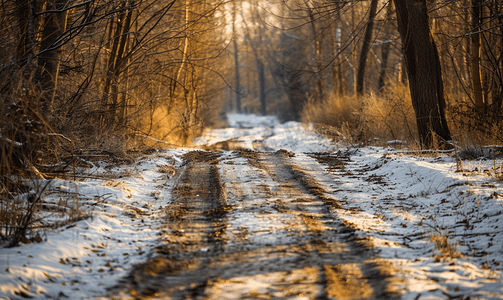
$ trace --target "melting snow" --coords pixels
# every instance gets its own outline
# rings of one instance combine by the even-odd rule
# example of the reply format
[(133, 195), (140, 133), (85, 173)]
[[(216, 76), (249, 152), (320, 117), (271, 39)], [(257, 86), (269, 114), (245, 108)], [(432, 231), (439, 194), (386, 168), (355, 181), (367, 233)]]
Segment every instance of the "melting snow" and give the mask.
[[(402, 299), (440, 299), (468, 297), (472, 299), (503, 299), (503, 183), (488, 174), (503, 164), (502, 158), (464, 161), (459, 165), (451, 154), (405, 155), (390, 148), (368, 147), (357, 149), (346, 167), (333, 173), (322, 172), (324, 167), (303, 153), (334, 151), (345, 148), (315, 133), (309, 126), (294, 122), (280, 124), (277, 118), (233, 114), (228, 117), (232, 128), (208, 130), (195, 141), (195, 145), (209, 145), (232, 139), (238, 140), (250, 149), (259, 141), (262, 149), (275, 151), (285, 149), (296, 153), (295, 161), (315, 176), (325, 188), (342, 203), (343, 209), (337, 210), (338, 217), (357, 229), (358, 234), (373, 244), (380, 252), (380, 257), (392, 263), (400, 272), (396, 275), (405, 281)], [(190, 149), (175, 149), (156, 152), (132, 167), (123, 165), (107, 171), (100, 163), (94, 163), (93, 174), (121, 174), (122, 179), (54, 180), (45, 201), (58, 201), (62, 194), (79, 199), (81, 211), (91, 214), (89, 218), (54, 229), (48, 229), (41, 233), (42, 242), (27, 244), (13, 248), (0, 248), (0, 299), (14, 299), (23, 297), (85, 299), (105, 296), (107, 288), (117, 284), (122, 277), (127, 275), (133, 265), (146, 260), (150, 250), (158, 244), (163, 208), (170, 204), (170, 191), (175, 183), (170, 178), (170, 170), (181, 164), (181, 156)], [(241, 278), (245, 290), (268, 288), (266, 278)], [(446, 238), (452, 252), (440, 251), (431, 237), (435, 236)], [(223, 283), (217, 287), (225, 295), (227, 286)]]

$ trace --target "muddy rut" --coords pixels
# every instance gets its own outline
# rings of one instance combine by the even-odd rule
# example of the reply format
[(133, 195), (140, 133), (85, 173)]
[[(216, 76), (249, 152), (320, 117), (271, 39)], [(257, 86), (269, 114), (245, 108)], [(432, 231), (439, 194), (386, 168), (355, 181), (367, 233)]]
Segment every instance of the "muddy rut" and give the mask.
[(337, 217), (337, 210), (341, 209), (341, 202), (330, 194), (337, 188), (333, 175), (343, 176), (345, 163), (351, 158), (347, 155), (339, 155), (328, 153), (296, 154), (283, 150), (276, 152), (260, 152), (247, 150), (221, 152), (197, 151), (186, 153), (184, 163), (175, 176), (176, 184), (172, 192), (173, 203), (166, 208), (162, 239), (163, 243), (146, 263), (137, 266), (118, 291), (113, 292), (112, 298), (163, 299), (390, 299), (397, 297), (390, 287), (391, 272), (364, 240), (358, 238), (353, 229)]

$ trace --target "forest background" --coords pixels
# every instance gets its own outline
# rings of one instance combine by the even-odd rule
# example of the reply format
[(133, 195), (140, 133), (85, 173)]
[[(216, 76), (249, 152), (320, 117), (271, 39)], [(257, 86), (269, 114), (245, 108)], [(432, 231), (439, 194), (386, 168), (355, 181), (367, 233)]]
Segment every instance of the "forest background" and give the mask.
[(447, 148), (498, 145), (503, 142), (503, 25), (503, 5), (497, 0), (428, 1), (424, 0), (387, 1), (311, 0), (246, 1), (168, 0), (17, 0), (0, 2), (0, 132), (1, 240), (13, 235), (17, 241), (26, 229), (31, 213), (10, 215), (16, 205), (13, 196), (28, 189), (18, 178), (51, 178), (87, 162), (82, 158), (111, 156), (123, 160), (146, 148), (186, 145), (205, 128), (225, 126), (225, 112), (270, 114), (279, 116), (282, 121), (297, 120), (314, 123), (320, 132), (351, 145), (384, 144), (389, 141), (411, 148), (443, 149)]

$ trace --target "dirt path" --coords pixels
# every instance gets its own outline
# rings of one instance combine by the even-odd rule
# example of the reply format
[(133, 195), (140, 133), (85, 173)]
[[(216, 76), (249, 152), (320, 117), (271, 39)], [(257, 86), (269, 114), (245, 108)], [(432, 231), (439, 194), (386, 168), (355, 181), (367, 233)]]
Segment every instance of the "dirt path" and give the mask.
[(325, 153), (295, 155), (283, 150), (274, 153), (239, 150), (231, 152), (214, 152), (196, 151), (185, 154), (183, 166), (175, 176), (177, 183), (173, 190), (173, 202), (166, 210), (166, 220), (162, 237), (164, 244), (156, 249), (150, 260), (136, 268), (126, 280), (125, 287), (112, 293), (115, 298), (212, 299), (352, 299), (391, 298), (395, 296), (389, 283), (391, 272), (364, 240), (358, 239), (351, 228), (338, 219), (336, 210), (340, 208), (339, 201), (330, 195), (337, 187), (328, 172), (344, 174), (344, 163), (350, 158), (346, 155), (335, 156)]

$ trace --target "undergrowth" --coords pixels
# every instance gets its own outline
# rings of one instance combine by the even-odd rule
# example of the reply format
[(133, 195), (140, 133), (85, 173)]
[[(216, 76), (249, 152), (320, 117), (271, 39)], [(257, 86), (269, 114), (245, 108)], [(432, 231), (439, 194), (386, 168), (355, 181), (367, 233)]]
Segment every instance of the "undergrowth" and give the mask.
[(353, 97), (340, 97), (332, 95), (324, 100), (321, 104), (310, 102), (305, 106), (302, 117), (302, 121), (316, 124), (318, 132), (328, 136), (338, 142), (350, 145), (376, 145), (385, 146), (390, 141), (396, 146), (416, 147), (417, 143), (417, 133), (414, 113), (407, 87), (400, 84), (385, 89), (378, 95), (372, 95), (357, 99)]
[[(46, 201), (46, 195), (55, 193), (52, 181), (56, 178), (75, 179), (77, 168), (93, 167), (93, 161), (106, 160), (111, 164), (121, 164), (134, 162), (140, 151), (131, 151), (136, 144), (130, 143), (125, 134), (120, 135), (104, 130), (98, 130), (96, 124), (80, 126), (69, 121), (65, 124), (45, 107), (40, 89), (32, 84), (32, 80), (21, 71), (3, 75), (10, 75), (9, 80), (0, 80), (0, 116), (0, 188), (0, 244), (12, 247), (21, 243), (40, 242), (45, 229), (61, 226), (81, 219), (88, 215), (80, 209), (78, 197), (71, 193), (59, 193), (57, 201)], [(48, 221), (46, 216), (56, 216), (57, 222)]]
[[(151, 108), (140, 106), (122, 119), (113, 116), (114, 110), (108, 110), (98, 104), (85, 106), (80, 101), (80, 94), (72, 94), (71, 86), (64, 77), (52, 100), (48, 100), (47, 93), (41, 86), (36, 84), (34, 65), (24, 67), (14, 66), (0, 71), (0, 150), (0, 244), (14, 246), (22, 242), (28, 242), (45, 228), (57, 226), (86, 217), (86, 213), (81, 211), (78, 198), (75, 194), (57, 191), (60, 201), (47, 200), (46, 193), (54, 197), (55, 190), (50, 183), (55, 179), (81, 180), (95, 175), (82, 173), (82, 169), (91, 169), (102, 163), (111, 168), (116, 165), (131, 165), (142, 155), (152, 153), (153, 149), (174, 147), (170, 142), (186, 144), (202, 131), (203, 123), (216, 118), (217, 109), (198, 114), (190, 113), (180, 105), (172, 105), (171, 117), (166, 106), (159, 105)], [(52, 213), (59, 214), (57, 224), (43, 219)], [(90, 88), (87, 92), (89, 97), (99, 99), (99, 93)], [(114, 174), (108, 176), (127, 176), (131, 171), (126, 168), (125, 174)], [(98, 175), (106, 178), (107, 173)], [(216, 121), (210, 125), (218, 126)]]
[(23, 83), (16, 86), (11, 82), (1, 84), (0, 89), (9, 92), (1, 94), (0, 114), (3, 115), (0, 124), (0, 238), (8, 242), (8, 246), (16, 246), (21, 240), (26, 239), (26, 233), (35, 221), (37, 217), (37, 207), (41, 201), (43, 193), (49, 182), (42, 182), (45, 178), (37, 166), (41, 164), (42, 153), (47, 146), (51, 128), (45, 121), (41, 114), (40, 95), (33, 86), (28, 85), (30, 81), (17, 81)]
[[(305, 105), (302, 115), (302, 122), (313, 123), (317, 132), (332, 139), (336, 142), (350, 146), (363, 146), (367, 145), (390, 146), (395, 149), (420, 150), (415, 115), (408, 87), (400, 83), (391, 83), (378, 94), (373, 94), (358, 98), (347, 96), (340, 97), (333, 94), (325, 98), (322, 103), (309, 102)], [(448, 143), (455, 147), (457, 159), (475, 159), (483, 157), (489, 159), (503, 155), (503, 121), (503, 114), (492, 111), (479, 112), (472, 109), (464, 102), (451, 101), (447, 110), (447, 117), (452, 138)]]
[(434, 254), (436, 260), (440, 261), (443, 258), (460, 258), (464, 256), (459, 252), (457, 248), (458, 244), (450, 241), (447, 235), (437, 234), (433, 234), (430, 239), (431, 241), (435, 243), (437, 253)]

